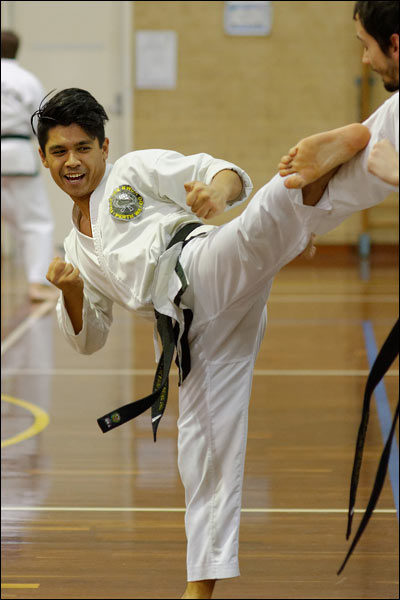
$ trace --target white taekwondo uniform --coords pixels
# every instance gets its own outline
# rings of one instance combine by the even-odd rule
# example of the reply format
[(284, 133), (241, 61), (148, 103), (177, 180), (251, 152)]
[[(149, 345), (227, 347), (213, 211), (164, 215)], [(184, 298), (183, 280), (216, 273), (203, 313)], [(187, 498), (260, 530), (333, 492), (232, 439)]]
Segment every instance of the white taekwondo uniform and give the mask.
[(31, 115), (37, 110), (44, 95), (42, 85), (34, 75), (21, 67), (15, 59), (1, 59), (1, 191), (2, 192), (1, 209), (2, 217), (16, 229), (18, 243), (21, 247), (24, 266), (29, 283), (48, 283), (45, 277), (50, 263), (53, 257), (53, 221), (49, 202), (42, 177), (39, 171), (40, 161), (37, 151), (32, 145)]
[[(75, 225), (65, 242), (66, 260), (79, 267), (84, 281), (83, 330), (75, 335), (61, 297), (57, 307), (60, 326), (67, 339), (79, 352), (90, 353), (100, 348), (105, 342), (112, 319), (112, 305), (114, 301), (145, 316), (153, 317), (153, 307), (181, 322), (182, 316), (173, 301), (181, 285), (174, 269), (178, 256), (190, 285), (182, 297), (182, 308), (188, 307), (194, 312), (189, 337), (192, 364), (190, 373), (179, 389), (178, 463), (186, 498), (187, 569), (188, 581), (238, 576), (238, 541), (243, 473), (247, 433), (247, 417), (254, 363), (266, 325), (266, 303), (274, 275), (286, 264), (305, 249), (312, 232), (335, 227), (347, 216), (367, 204), (380, 202), (393, 188), (381, 182), (377, 185), (365, 172), (355, 173), (350, 169), (351, 177), (357, 177), (357, 187), (338, 178), (337, 195), (334, 180), (316, 207), (303, 206), (301, 190), (286, 190), (282, 178), (276, 176), (256, 194), (239, 217), (220, 227), (206, 226), (193, 232), (193, 238), (181, 251), (182, 243), (163, 252), (176, 229), (185, 222), (197, 220), (185, 204), (184, 183), (198, 178), (209, 184), (214, 174), (223, 168), (236, 169), (244, 184), (243, 200), (252, 188), (248, 176), (236, 166), (204, 155), (184, 157), (174, 152), (149, 150), (130, 153), (109, 167), (99, 187), (92, 195), (90, 205), (93, 239), (81, 234)], [(130, 186), (144, 201), (142, 213), (128, 222), (115, 220), (110, 214), (110, 198), (121, 191), (121, 186)], [(369, 123), (375, 132), (372, 139), (387, 137), (395, 144), (393, 100), (389, 100)], [(366, 186), (372, 185), (374, 198), (370, 198)]]

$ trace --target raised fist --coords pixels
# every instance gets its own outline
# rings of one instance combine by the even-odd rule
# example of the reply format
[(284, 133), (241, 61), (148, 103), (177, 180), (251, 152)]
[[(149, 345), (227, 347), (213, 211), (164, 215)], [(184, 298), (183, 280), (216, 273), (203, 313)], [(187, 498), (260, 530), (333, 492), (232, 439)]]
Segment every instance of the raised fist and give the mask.
[(48, 281), (64, 292), (67, 291), (82, 291), (83, 287), (83, 280), (80, 275), (79, 269), (70, 264), (65, 262), (59, 257), (55, 257), (49, 267), (46, 277)]

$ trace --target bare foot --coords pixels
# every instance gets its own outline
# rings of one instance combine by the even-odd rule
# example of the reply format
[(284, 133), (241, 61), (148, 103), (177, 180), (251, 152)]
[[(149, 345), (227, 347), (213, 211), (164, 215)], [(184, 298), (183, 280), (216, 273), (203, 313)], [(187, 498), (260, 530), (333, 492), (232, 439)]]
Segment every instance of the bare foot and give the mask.
[(196, 581), (188, 582), (184, 595), (181, 597), (184, 599), (211, 599), (216, 580), (202, 580)]
[(315, 181), (334, 168), (348, 161), (368, 144), (370, 137), (370, 133), (367, 127), (357, 122), (344, 127), (324, 132), (305, 138), (289, 151), (289, 154), (282, 157), (278, 167), (279, 173), (282, 177), (293, 174), (285, 180), (284, 185), (288, 188), (301, 188)]

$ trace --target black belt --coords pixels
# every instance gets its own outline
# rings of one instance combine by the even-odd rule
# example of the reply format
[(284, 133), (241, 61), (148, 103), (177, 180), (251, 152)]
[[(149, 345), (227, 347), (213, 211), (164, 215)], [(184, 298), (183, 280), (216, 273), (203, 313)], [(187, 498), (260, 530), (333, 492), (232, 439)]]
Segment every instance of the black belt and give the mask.
[[(346, 539), (350, 538), (352, 521), (362, 459), (363, 449), (368, 425), (371, 397), (374, 390), (399, 353), (399, 320), (398, 320), (384, 343), (370, 371), (365, 388), (363, 408), (361, 422), (359, 428), (351, 480), (348, 519)], [(396, 423), (399, 416), (399, 402), (395, 411), (391, 428), (381, 456), (374, 484), (367, 507), (347, 554), (337, 574), (339, 575), (343, 570), (362, 534), (371, 516), (379, 498), (385, 480)]]
[(31, 137), (27, 135), (13, 134), (3, 134), (5, 135), (1, 135), (1, 139), (18, 139), (31, 140)]
[[(168, 383), (169, 373), (175, 349), (178, 345), (179, 329), (178, 322), (173, 325), (171, 317), (159, 313), (155, 310), (157, 329), (161, 339), (163, 351), (157, 367), (154, 379), (152, 393), (146, 397), (123, 406), (96, 420), (104, 433), (119, 426), (140, 415), (151, 407), (152, 411), (152, 425), (154, 441), (156, 441), (156, 432), (165, 409), (168, 396)], [(181, 351), (180, 356), (176, 361), (179, 368), (179, 386), (190, 372), (190, 354), (188, 340), (188, 332), (193, 316), (192, 311), (184, 308), (184, 331), (179, 342)], [(184, 242), (188, 235), (202, 224), (198, 223), (188, 223), (177, 232), (168, 245), (167, 249), (180, 242)], [(174, 300), (175, 305), (179, 306), (181, 298), (187, 287), (187, 282), (178, 259), (175, 270), (181, 282), (181, 288)]]

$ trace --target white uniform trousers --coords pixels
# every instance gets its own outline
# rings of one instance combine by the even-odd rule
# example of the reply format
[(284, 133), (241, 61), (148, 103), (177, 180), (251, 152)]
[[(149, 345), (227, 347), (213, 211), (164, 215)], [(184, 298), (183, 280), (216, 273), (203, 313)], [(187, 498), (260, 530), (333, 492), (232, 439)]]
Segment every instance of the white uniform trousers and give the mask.
[(45, 276), (53, 256), (53, 223), (51, 209), (43, 180), (40, 175), (34, 176), (1, 176), (1, 216), (15, 229), (18, 248), (21, 254), (28, 282), (48, 284)]
[(255, 195), (244, 212), (235, 220), (191, 241), (184, 247), (180, 260), (190, 285), (181, 300), (193, 311), (193, 320), (189, 334), (192, 369), (179, 391), (178, 448), (178, 464), (186, 498), (187, 573), (189, 581), (239, 576), (238, 542), (242, 489), (247, 433), (247, 419), (254, 364), (264, 334), (266, 322), (266, 302), (272, 283), (272, 279), (279, 269), (302, 251), (308, 243), (310, 234), (304, 223), (304, 215), (311, 207), (296, 207), (290, 200), (278, 176)]

